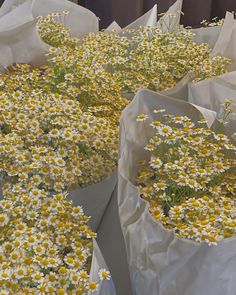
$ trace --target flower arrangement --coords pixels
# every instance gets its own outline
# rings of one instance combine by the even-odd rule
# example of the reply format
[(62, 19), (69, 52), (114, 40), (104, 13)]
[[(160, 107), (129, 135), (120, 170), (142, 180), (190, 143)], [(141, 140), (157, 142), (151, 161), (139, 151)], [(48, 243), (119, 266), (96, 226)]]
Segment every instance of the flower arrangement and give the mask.
[[(175, 116), (163, 113), (166, 111), (160, 109), (155, 111), (157, 118), (149, 124), (153, 130), (153, 135), (144, 149), (149, 153), (149, 160), (145, 160), (140, 163), (140, 171), (137, 177), (136, 182), (140, 189), (141, 196), (150, 203), (150, 213), (168, 229), (174, 230), (177, 236), (198, 242), (206, 242), (209, 244), (215, 244), (225, 238), (229, 238), (236, 234), (236, 158), (235, 160), (236, 147), (226, 135), (215, 132), (207, 128), (204, 120), (194, 123), (187, 116)], [(141, 123), (148, 119), (147, 115), (141, 113), (136, 120)], [(230, 112), (230, 103), (226, 102), (227, 108), (226, 114)]]
[(42, 38), (46, 42), (51, 44), (49, 65), (39, 68), (28, 65), (16, 65), (14, 70), (1, 76), (0, 87), (1, 93), (0, 114), (1, 130), (0, 158), (2, 162), (0, 169), (0, 175), (4, 180), (19, 181), (25, 184), (27, 188), (37, 185), (42, 188), (59, 192), (65, 189), (70, 189), (76, 186), (83, 187), (100, 181), (109, 176), (116, 166), (118, 145), (118, 129), (120, 114), (128, 102), (121, 95), (125, 92), (133, 92), (142, 87), (146, 87), (156, 90), (162, 90), (172, 87), (185, 75), (190, 71), (194, 71), (200, 79), (219, 74), (225, 71), (227, 59), (220, 57), (210, 57), (210, 50), (206, 44), (198, 45), (191, 41), (192, 33), (188, 30), (181, 30), (176, 33), (163, 33), (155, 28), (142, 28), (129, 34), (121, 36), (114, 32), (109, 34), (102, 32), (96, 34), (92, 33), (80, 40), (71, 36), (70, 30), (66, 29), (56, 18), (65, 18), (65, 14), (54, 14), (39, 19), (38, 28)]
[(83, 77), (86, 71), (86, 78), (96, 79), (100, 82), (100, 75), (107, 77), (102, 79), (107, 83), (106, 78), (111, 78), (116, 85), (117, 94), (130, 93), (134, 93), (141, 88), (148, 88), (155, 91), (161, 91), (174, 87), (184, 76), (190, 72), (194, 72), (196, 81), (220, 75), (226, 72), (226, 68), (229, 62), (228, 59), (220, 56), (210, 57), (211, 50), (207, 44), (196, 44), (193, 40), (193, 30), (180, 28), (175, 32), (164, 32), (157, 28), (145, 27), (141, 27), (136, 30), (128, 30), (121, 33), (114, 32), (108, 32), (91, 33), (79, 40), (72, 37), (67, 29), (59, 38), (59, 32), (62, 24), (57, 23), (53, 15), (46, 18), (41, 18), (39, 24), (39, 32), (43, 40), (52, 46), (51, 52), (57, 55), (51, 59), (53, 67), (60, 68), (60, 73), (64, 71), (71, 74), (71, 79), (70, 84), (76, 80), (78, 76)]
[[(91, 260), (92, 238), (96, 236), (87, 225), (89, 218), (84, 215), (81, 207), (73, 207), (71, 202), (67, 201), (65, 190), (87, 186), (107, 178), (116, 167), (118, 154), (118, 129), (120, 113), (129, 102), (123, 97), (124, 93), (135, 92), (142, 87), (160, 91), (173, 87), (189, 72), (195, 72), (196, 81), (225, 73), (228, 59), (219, 56), (211, 58), (209, 47), (205, 44), (198, 45), (192, 41), (193, 35), (190, 30), (182, 29), (176, 32), (163, 33), (160, 29), (147, 27), (132, 31), (127, 31), (120, 35), (116, 32), (108, 33), (103, 32), (89, 34), (80, 40), (72, 36), (70, 32), (61, 22), (68, 12), (62, 14), (53, 14), (43, 18), (39, 18), (38, 27), (42, 39), (51, 46), (48, 65), (40, 67), (22, 64), (11, 67), (10, 71), (0, 77), (0, 180), (4, 182), (4, 198), (0, 203), (0, 281), (1, 291), (12, 294), (86, 294), (97, 290), (99, 282), (110, 278), (109, 272), (104, 269), (99, 270), (100, 281), (96, 282), (91, 281), (88, 274)], [(151, 124), (155, 134), (145, 149), (152, 153), (150, 161), (141, 163), (142, 169), (136, 180), (143, 197), (150, 202), (150, 212), (169, 229), (174, 229), (178, 236), (200, 242), (205, 241), (211, 244), (234, 235), (236, 226), (235, 203), (235, 148), (226, 136), (214, 132), (202, 126), (202, 121), (196, 127), (189, 118), (164, 115), (162, 121), (155, 121)], [(140, 115), (137, 120), (142, 122), (147, 119), (146, 115)], [(233, 155), (224, 152), (229, 150)]]
[(121, 85), (113, 78), (112, 74), (105, 70), (99, 62), (98, 54), (94, 47), (94, 55), (90, 55), (91, 46), (85, 44), (80, 47), (78, 38), (72, 36), (70, 31), (58, 21), (58, 17), (63, 18), (65, 14), (52, 14), (44, 18), (40, 18), (38, 22), (38, 30), (42, 40), (52, 46), (49, 51), (49, 61), (50, 65), (45, 69), (44, 76), (44, 80), (51, 91), (65, 94), (74, 99), (78, 100), (82, 105), (84, 110), (92, 112), (97, 116), (102, 116), (107, 118), (112, 121), (115, 125), (119, 125), (120, 113), (128, 103), (121, 95)]
[(90, 280), (88, 272), (90, 267), (93, 246), (92, 239), (97, 235), (91, 231), (87, 225), (89, 218), (85, 216), (81, 207), (72, 207), (71, 202), (66, 200), (66, 193), (61, 193), (51, 197), (46, 191), (35, 188), (29, 191), (25, 190), (18, 184), (15, 185), (5, 184), (4, 189), (5, 192), (4, 199), (0, 201), (0, 284), (1, 294), (86, 294), (90, 291), (96, 291), (101, 280), (105, 279), (110, 280), (110, 273), (104, 269), (99, 270), (100, 281), (96, 282)]
[[(33, 69), (26, 65), (18, 65), (19, 72), (12, 75), (6, 74), (1, 77), (2, 90), (0, 96), (0, 175), (3, 180), (15, 183), (19, 182), (28, 189), (37, 186), (46, 190), (59, 192), (76, 187), (83, 187), (100, 181), (108, 177), (112, 171), (116, 168), (118, 139), (118, 127), (103, 117), (95, 116), (90, 112), (84, 111), (81, 103), (57, 92), (53, 93), (36, 85), (41, 83), (41, 77), (44, 70), (39, 68)], [(22, 80), (29, 81), (22, 84)], [(31, 80), (34, 86), (30, 85)]]
[[(77, 43), (78, 39), (76, 37), (72, 38), (70, 29), (67, 28), (62, 24), (66, 22), (66, 17), (70, 11), (66, 10), (61, 13), (55, 12), (50, 14), (45, 17), (38, 16), (38, 30), (40, 34), (41, 37), (45, 43), (49, 44), (54, 47), (59, 47), (57, 46), (65, 45), (73, 47)], [(50, 24), (50, 26), (45, 26), (46, 22)]]

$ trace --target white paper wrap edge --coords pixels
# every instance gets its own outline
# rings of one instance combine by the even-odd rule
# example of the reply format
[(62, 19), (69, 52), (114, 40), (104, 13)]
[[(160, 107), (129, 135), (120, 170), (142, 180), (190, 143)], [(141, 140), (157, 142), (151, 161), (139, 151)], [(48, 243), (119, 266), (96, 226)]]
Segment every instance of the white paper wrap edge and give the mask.
[[(108, 268), (106, 264), (102, 254), (97, 243), (95, 239), (93, 241), (93, 254), (91, 267), (90, 278), (93, 281), (98, 283), (99, 279), (98, 273), (100, 269), (104, 269), (108, 270)], [(88, 295), (116, 295), (116, 293), (114, 285), (112, 279), (108, 280), (103, 280), (99, 285), (98, 291), (93, 292), (89, 292)]]

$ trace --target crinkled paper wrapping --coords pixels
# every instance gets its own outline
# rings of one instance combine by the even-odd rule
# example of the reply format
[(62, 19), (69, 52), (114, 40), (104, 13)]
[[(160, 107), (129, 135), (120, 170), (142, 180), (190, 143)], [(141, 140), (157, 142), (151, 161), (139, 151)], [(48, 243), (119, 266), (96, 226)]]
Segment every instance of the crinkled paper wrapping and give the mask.
[(141, 26), (147, 26), (154, 27), (156, 26), (157, 16), (157, 5), (154, 5), (152, 9), (151, 9), (146, 13), (125, 27), (123, 28), (122, 29), (116, 21), (114, 21), (107, 27), (105, 31), (108, 32), (112, 31), (113, 30), (117, 31), (118, 33), (122, 33), (126, 30), (134, 29), (138, 29)]
[(211, 47), (209, 48), (213, 49), (219, 37), (222, 27), (221, 25), (216, 25), (218, 26), (208, 27), (204, 27), (193, 29), (192, 30), (194, 34), (194, 39), (193, 37), (194, 42), (199, 43), (197, 44), (206, 43)]
[(225, 56), (233, 60), (232, 61), (230, 66), (230, 70), (236, 70), (236, 55), (235, 51), (236, 45), (236, 24), (233, 13), (226, 12), (225, 19), (223, 25), (219, 25), (210, 27), (203, 27), (192, 30), (194, 34), (194, 41), (197, 43), (206, 43), (211, 47), (212, 51), (211, 55), (213, 56), (220, 55)]
[[(180, 23), (180, 19), (183, 0), (177, 0), (169, 9), (160, 19), (161, 20), (157, 21), (157, 5), (154, 5), (153, 8), (122, 29), (116, 21), (113, 21), (108, 27), (105, 31), (109, 32), (110, 31), (115, 30), (119, 32), (123, 32), (124, 30), (131, 29), (137, 29), (141, 26), (145, 26), (162, 28), (164, 32), (165, 31), (174, 31), (179, 28)], [(173, 19), (173, 14), (177, 15), (176, 16), (174, 22)], [(165, 24), (163, 28), (160, 24), (162, 23), (161, 22)], [(171, 22), (170, 18), (171, 16), (172, 20)]]
[(92, 229), (95, 231), (97, 230), (111, 197), (117, 183), (117, 172), (113, 172), (109, 178), (98, 183), (87, 187), (82, 189), (78, 188), (72, 191), (69, 191), (68, 195), (68, 199), (73, 201), (73, 206), (82, 206), (85, 214), (91, 217), (89, 223)]
[(183, 0), (177, 0), (159, 20), (156, 25), (157, 27), (163, 29), (161, 30), (165, 32), (170, 31), (175, 31), (179, 29), (180, 23), (181, 14), (183, 2)]
[(137, 29), (141, 26), (146, 26), (155, 27), (157, 18), (157, 5), (154, 5), (153, 8), (136, 20), (128, 25), (122, 30), (131, 29)]
[(26, 23), (20, 25), (14, 28), (7, 30), (1, 31), (0, 27), (0, 72), (4, 71), (4, 68), (11, 65), (15, 63), (26, 63), (36, 65), (40, 65), (46, 63), (46, 55), (45, 55), (48, 51), (49, 46), (42, 42), (38, 34), (37, 29), (37, 23), (35, 19)]
[[(95, 282), (99, 282), (99, 278), (98, 273), (100, 269), (104, 269), (108, 270), (108, 269), (103, 257), (98, 245), (95, 239), (93, 241), (93, 255), (90, 274), (90, 279)], [(88, 295), (116, 295), (116, 293), (112, 279), (108, 280), (105, 280), (100, 283), (97, 291), (90, 293), (89, 291)]]
[(236, 70), (236, 22), (234, 19), (234, 14), (227, 11), (226, 16), (224, 22), (221, 28), (220, 33), (216, 42), (213, 49), (212, 54), (213, 56), (217, 55), (221, 55), (227, 57), (231, 59), (231, 62), (229, 68), (230, 71)]
[(230, 72), (217, 77), (198, 82), (192, 82), (188, 84), (188, 94), (189, 102), (211, 110), (214, 110), (217, 114), (219, 119), (222, 115), (223, 109), (222, 105), (226, 100), (231, 99), (235, 101), (232, 105), (235, 113), (227, 119), (227, 128), (223, 131), (227, 134), (230, 135), (236, 132), (236, 72)]
[[(148, 90), (140, 90), (130, 104), (123, 112), (121, 120), (120, 143), (120, 157), (118, 172), (118, 202), (121, 225), (125, 241), (129, 267), (133, 290), (133, 294), (140, 295), (234, 295), (236, 291), (236, 238), (226, 239), (215, 246), (209, 246), (204, 243), (199, 244), (195, 242), (179, 238), (171, 231), (164, 228), (161, 223), (155, 220), (149, 212), (148, 203), (141, 198), (138, 188), (134, 184), (138, 169), (138, 160), (149, 158), (149, 153), (145, 151), (144, 147), (152, 135), (152, 130), (149, 124), (153, 118), (157, 118), (158, 114), (153, 114), (153, 110), (159, 108), (165, 108), (168, 113), (178, 115), (187, 115), (195, 121), (202, 117), (201, 113), (193, 106), (185, 102), (170, 98), (160, 93), (156, 93)], [(141, 124), (135, 121), (140, 112), (149, 115), (149, 119)]]
[(105, 260), (112, 275), (113, 280), (117, 294), (122, 295), (131, 295), (132, 293), (131, 284), (130, 280), (126, 253), (125, 248), (123, 235), (121, 230), (119, 214), (118, 210), (117, 189), (117, 185), (112, 195), (111, 200), (99, 226), (97, 233), (97, 241), (102, 252)]
[(0, 10), (1, 24), (4, 23), (5, 26), (13, 23), (18, 24), (23, 22), (22, 15), (24, 15), (24, 18), (31, 18), (35, 19), (39, 16), (46, 16), (51, 13), (56, 12), (62, 13), (63, 11), (68, 10), (69, 14), (65, 16), (62, 20), (66, 27), (69, 27), (71, 30), (73, 35), (79, 37), (90, 32), (97, 32), (99, 28), (99, 23), (98, 19), (94, 13), (89, 10), (70, 1), (66, 0), (5, 0)]
[(94, 31), (98, 31), (98, 19), (93, 13), (88, 10), (69, 1), (63, 0), (14, 0), (6, 0), (0, 10), (0, 69), (2, 72), (4, 68), (15, 63), (27, 63), (35, 65), (45, 64), (47, 60), (46, 56), (49, 46), (42, 41), (37, 31), (37, 16), (41, 15), (45, 16), (53, 12), (62, 12), (67, 9), (70, 13), (59, 20), (72, 30), (73, 35), (78, 36)]
[[(201, 106), (215, 111), (219, 114), (222, 108), (222, 104), (228, 99), (236, 100), (236, 71), (230, 72), (217, 77), (211, 78), (203, 81), (197, 82), (193, 82), (188, 84), (189, 96), (189, 102), (197, 104)], [(233, 106), (236, 112), (236, 104)]]

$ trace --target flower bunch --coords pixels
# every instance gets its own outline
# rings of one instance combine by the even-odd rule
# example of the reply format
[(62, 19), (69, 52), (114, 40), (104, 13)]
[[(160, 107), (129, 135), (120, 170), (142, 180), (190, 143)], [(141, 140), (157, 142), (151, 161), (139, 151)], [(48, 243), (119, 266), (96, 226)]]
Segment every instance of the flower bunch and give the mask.
[(43, 75), (43, 69), (35, 68), (25, 65), (19, 65), (17, 71), (12, 74), (6, 74), (1, 77), (0, 104), (0, 175), (3, 180), (15, 183), (19, 182), (27, 188), (37, 186), (46, 190), (59, 192), (76, 187), (83, 187), (100, 181), (108, 177), (116, 167), (118, 143), (118, 127), (103, 117), (95, 116), (90, 112), (84, 110), (78, 101), (70, 98), (65, 94), (63, 95), (41, 87)]
[[(215, 132), (205, 127), (205, 121), (201, 120), (195, 124), (187, 116), (177, 116), (164, 114), (165, 110), (155, 110), (155, 120), (149, 124), (153, 131), (153, 135), (145, 148), (150, 157), (149, 161), (141, 161), (140, 165), (140, 170), (137, 177), (136, 182), (140, 189), (142, 197), (150, 203), (150, 212), (157, 220), (161, 221), (164, 226), (169, 229), (173, 229), (178, 236), (199, 242), (205, 241), (210, 244), (216, 243), (222, 239), (232, 237), (236, 232), (236, 156), (236, 147), (226, 135)], [(141, 123), (149, 119), (147, 115), (141, 114), (136, 120)]]
[[(40, 20), (39, 32), (44, 40), (51, 45), (55, 45), (51, 52), (57, 55), (51, 59), (54, 66), (59, 67), (61, 72), (66, 68), (66, 72), (72, 74), (70, 80), (74, 83), (78, 76), (94, 79), (95, 75), (99, 82), (101, 81), (100, 76), (111, 77), (117, 85), (117, 93), (134, 93), (141, 88), (148, 88), (155, 91), (161, 91), (174, 87), (184, 76), (190, 72), (194, 72), (197, 81), (205, 79), (225, 73), (229, 60), (220, 56), (210, 57), (211, 50), (207, 44), (196, 44), (193, 40), (193, 32), (189, 29), (180, 28), (174, 32), (164, 32), (157, 28), (145, 27), (141, 27), (136, 30), (127, 30), (121, 33), (114, 32), (108, 32), (90, 33), (77, 42), (68, 41), (69, 37), (67, 35), (64, 42), (60, 40), (65, 36), (58, 37), (58, 42), (54, 41), (55, 36), (52, 31), (55, 26), (55, 21), (50, 18), (45, 18)], [(71, 40), (74, 40), (71, 35)]]
[[(6, 184), (4, 188), (5, 194), (4, 199), (0, 201), (0, 287), (2, 294), (84, 294), (97, 290), (99, 282), (94, 282), (89, 279), (88, 271), (90, 267), (92, 251), (92, 238), (97, 235), (91, 231), (87, 225), (89, 218), (85, 216), (81, 207), (72, 207), (72, 203), (66, 200), (66, 193), (61, 193), (56, 195), (52, 198), (46, 191), (36, 188), (29, 191), (24, 190), (19, 184), (13, 185)], [(100, 269), (99, 274), (100, 280), (106, 279), (110, 279), (110, 274), (104, 269)]]
[(121, 85), (113, 78), (112, 74), (105, 70), (103, 66), (100, 62), (99, 52), (94, 47), (94, 54), (91, 54), (92, 47), (85, 45), (79, 45), (79, 40), (71, 35), (70, 30), (65, 27), (55, 18), (55, 14), (51, 14), (45, 18), (40, 18), (38, 25), (39, 34), (44, 41), (52, 46), (49, 51), (49, 60), (50, 64), (44, 73), (44, 80), (51, 91), (65, 94), (71, 98), (78, 100), (82, 105), (84, 110), (88, 110), (96, 115), (105, 117), (112, 121), (115, 125), (119, 125), (119, 121), (120, 113), (128, 103), (121, 95)]
[[(50, 14), (45, 17), (39, 16), (38, 19), (38, 30), (41, 37), (44, 42), (51, 45), (52, 46), (56, 47), (62, 45), (72, 46), (76, 44), (78, 40), (76, 37), (72, 38), (71, 35), (70, 29), (67, 28), (63, 25), (66, 21), (66, 17), (69, 12), (70, 11), (63, 11), (62, 13), (56, 12)], [(50, 26), (46, 26), (45, 23), (50, 23)]]
[(201, 23), (202, 26), (205, 27), (211, 27), (220, 26), (224, 24), (224, 20), (225, 20), (224, 18), (220, 19), (218, 17), (214, 17), (210, 22), (206, 20), (202, 20)]
[(173, 87), (187, 74), (191, 72), (195, 73), (195, 81), (203, 80), (224, 73), (228, 64), (228, 59), (220, 56), (212, 57), (210, 55), (211, 50), (207, 44), (196, 44), (193, 40), (193, 32), (189, 29), (181, 29), (176, 32), (163, 32), (156, 28), (142, 27), (137, 31), (133, 31), (131, 35), (126, 36), (121, 36), (117, 45), (120, 49), (118, 55), (115, 50), (111, 55), (109, 52), (106, 58), (106, 66), (113, 72), (115, 77), (122, 85), (124, 92), (135, 92), (139, 89), (144, 87), (156, 91), (162, 91)]

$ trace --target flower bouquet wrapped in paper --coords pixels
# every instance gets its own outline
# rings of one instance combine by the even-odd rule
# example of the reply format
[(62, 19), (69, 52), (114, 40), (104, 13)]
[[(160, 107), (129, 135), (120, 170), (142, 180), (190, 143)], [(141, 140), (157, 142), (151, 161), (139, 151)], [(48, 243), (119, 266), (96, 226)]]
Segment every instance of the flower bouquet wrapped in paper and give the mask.
[[(125, 241), (132, 284), (134, 294), (182, 295), (187, 294), (196, 295), (200, 294), (208, 295), (233, 294), (236, 286), (234, 275), (236, 262), (235, 258), (236, 232), (235, 197), (236, 189), (235, 184), (236, 172), (235, 147), (230, 138), (218, 131), (214, 132), (209, 128), (214, 121), (216, 113), (202, 109), (200, 113), (195, 106), (163, 95), (146, 90), (141, 90), (122, 114), (118, 190), (118, 196), (120, 219)], [(203, 120), (202, 113), (208, 119)]]
[[(3, 67), (9, 66), (15, 63), (28, 63), (36, 65), (40, 65), (46, 63), (47, 60), (45, 55), (48, 50), (48, 46), (40, 39), (37, 29), (37, 16), (45, 16), (51, 13), (61, 13), (58, 20), (63, 23), (72, 30), (73, 34), (78, 37), (90, 32), (98, 31), (98, 19), (93, 13), (88, 10), (69, 1), (64, 0), (60, 1), (52, 0), (30, 0), (26, 1), (18, 0), (5, 0), (0, 10), (0, 66)], [(66, 10), (66, 14), (62, 13)]]
[(94, 294), (109, 295), (115, 293), (109, 272), (106, 270), (106, 266), (94, 238), (97, 235), (91, 231), (87, 224), (89, 219), (83, 212), (82, 207), (72, 207), (72, 203), (66, 200), (66, 193), (59, 193), (52, 198), (45, 190), (34, 188), (28, 191), (23, 189), (19, 184), (14, 185), (5, 185), (4, 190), (4, 199), (0, 201), (0, 226), (1, 230), (0, 247), (0, 260), (1, 294), (8, 294)]
[[(117, 161), (118, 129), (120, 113), (127, 103), (121, 94), (125, 92), (134, 92), (143, 86), (156, 90), (162, 90), (172, 87), (190, 71), (196, 72), (196, 76), (201, 79), (224, 72), (228, 60), (220, 57), (210, 59), (208, 46), (201, 46), (191, 43), (191, 32), (183, 30), (174, 33), (170, 32), (164, 33), (157, 29), (146, 27), (135, 30), (131, 37), (121, 36), (115, 33), (107, 34), (103, 32), (96, 34), (92, 33), (79, 40), (72, 35), (71, 31), (57, 20), (65, 14), (52, 14), (44, 18), (39, 18), (37, 26), (39, 34), (44, 42), (51, 46), (49, 53), (49, 65), (41, 68), (34, 68), (29, 65), (18, 65), (2, 76), (1, 86), (3, 99), (1, 104), (2, 116), (2, 158), (6, 157), (2, 174), (3, 180), (22, 181), (27, 187), (32, 185), (32, 177), (37, 177), (36, 184), (53, 192), (65, 189), (70, 189), (70, 195), (76, 203), (84, 206), (85, 212), (93, 217), (91, 221), (94, 230), (99, 224), (116, 182), (116, 175), (111, 173), (115, 170)], [(12, 133), (21, 143), (14, 148), (14, 156), (20, 156), (19, 162), (6, 151), (4, 145), (8, 145)], [(188, 63), (189, 56), (194, 54), (193, 63)], [(100, 202), (93, 202), (94, 198), (99, 193)], [(148, 65), (147, 56), (152, 56), (152, 64)], [(164, 49), (169, 52), (169, 56), (163, 57)], [(17, 112), (21, 116), (20, 120), (14, 117)], [(199, 64), (199, 55), (205, 66)], [(161, 44), (158, 51), (155, 44)], [(174, 58), (178, 54), (177, 65)], [(33, 158), (36, 152), (38, 159)], [(25, 171), (20, 170), (23, 164)], [(184, 48), (190, 43), (189, 49)], [(159, 55), (153, 56), (156, 51)], [(81, 198), (76, 199), (79, 193)], [(137, 58), (139, 56), (140, 65)], [(15, 124), (17, 119), (19, 124)]]
[[(225, 73), (229, 60), (220, 56), (211, 57), (211, 48), (206, 44), (196, 44), (193, 40), (194, 35), (191, 30), (182, 28), (179, 24), (178, 17), (180, 12), (165, 14), (159, 21), (159, 26), (155, 26), (156, 12), (156, 6), (144, 16), (134, 22), (122, 30), (117, 29), (111, 30), (114, 25), (107, 31), (102, 31), (98, 33), (92, 33), (79, 40), (73, 40), (73, 35), (65, 27), (56, 25), (53, 15), (40, 21), (39, 30), (41, 36), (44, 42), (52, 46), (51, 53), (58, 56), (51, 61), (61, 69), (65, 71), (65, 63), (70, 61), (70, 65), (66, 69), (75, 79), (81, 71), (78, 71), (79, 66), (89, 68), (90, 74), (86, 78), (92, 78), (96, 74), (96, 79), (99, 79), (99, 75), (105, 71), (116, 84), (113, 88), (117, 90), (120, 95), (127, 96), (127, 94), (133, 95), (142, 87), (157, 91), (163, 91), (172, 88), (186, 76), (191, 72), (195, 72), (195, 80), (202, 80)], [(180, 5), (181, 1), (177, 1), (177, 6), (171, 10), (175, 11)], [(66, 41), (63, 35), (67, 30), (67, 36)], [(64, 32), (59, 39), (60, 31)], [(70, 81), (72, 85), (74, 81)]]
[[(173, 88), (179, 82), (187, 75), (193, 71), (195, 74), (195, 80), (202, 80), (225, 73), (229, 60), (221, 56), (211, 56), (211, 48), (206, 44), (198, 44), (193, 41), (193, 34), (191, 30), (179, 27), (177, 31), (167, 30), (165, 31), (155, 27), (144, 26), (137, 29), (130, 29), (122, 31), (121, 33), (114, 31), (108, 33), (104, 32), (100, 32), (97, 34), (90, 34), (83, 42), (84, 46), (87, 46), (86, 56), (101, 65), (112, 74), (114, 80), (118, 81), (122, 88), (122, 94), (135, 94), (141, 87), (156, 91), (162, 91)], [(96, 56), (96, 60), (91, 58)]]
[[(43, 41), (51, 46), (49, 53), (49, 66), (33, 69), (29, 66), (22, 66), (13, 73), (2, 76), (2, 83), (3, 91), (9, 91), (9, 85), (13, 92), (12, 97), (16, 95), (23, 96), (20, 105), (24, 110), (17, 110), (26, 114), (30, 111), (24, 102), (26, 97), (30, 102), (34, 96), (39, 96), (33, 102), (36, 113), (40, 112), (37, 121), (45, 136), (43, 140), (45, 148), (51, 144), (55, 152), (53, 158), (58, 156), (57, 145), (64, 145), (70, 150), (71, 157), (66, 154), (60, 156), (64, 162), (66, 157), (67, 165), (55, 163), (50, 163), (47, 158), (48, 173), (53, 180), (45, 177), (39, 185), (43, 186), (45, 182), (52, 182), (47, 188), (51, 190), (69, 189), (71, 191), (70, 195), (75, 201), (80, 193), (79, 204), (83, 205), (87, 214), (92, 216), (93, 228), (96, 229), (100, 221), (116, 182), (115, 175), (112, 175), (109, 181), (102, 184), (98, 183), (110, 176), (115, 167), (117, 159), (118, 125), (121, 110), (127, 105), (127, 101), (121, 97), (123, 93), (135, 92), (141, 87), (145, 87), (155, 90), (161, 90), (172, 88), (190, 71), (194, 71), (197, 79), (203, 79), (225, 72), (228, 60), (222, 57), (211, 58), (209, 48), (204, 45), (197, 45), (191, 41), (192, 36), (189, 30), (180, 30), (176, 32), (163, 32), (158, 29), (147, 27), (132, 30), (132, 35), (124, 36), (114, 33), (92, 33), (79, 40), (66, 28), (57, 19), (61, 14), (52, 14), (44, 18), (40, 18), (38, 22), (38, 31)], [(102, 196), (100, 204), (92, 202), (98, 190)], [(24, 117), (26, 130), (30, 126), (36, 131), (32, 124), (28, 122), (28, 116)], [(97, 126), (92, 126), (93, 132), (88, 126), (90, 119), (86, 116), (93, 116), (92, 122)], [(82, 153), (91, 160), (86, 165), (81, 157)], [(34, 170), (28, 170), (31, 176), (39, 171), (34, 166)], [(41, 102), (42, 93), (45, 97), (45, 110)], [(70, 100), (66, 104), (71, 106), (70, 110), (65, 106), (66, 95)], [(55, 174), (51, 172), (55, 164), (59, 170)], [(94, 149), (99, 156), (93, 161)], [(17, 91), (19, 85), (18, 80), (24, 91)], [(4, 127), (8, 130), (5, 136), (14, 129)], [(45, 112), (45, 119), (41, 116), (41, 111)], [(50, 102), (52, 108), (47, 115)], [(64, 172), (70, 179), (68, 184)], [(14, 79), (14, 83), (8, 82), (8, 79)], [(66, 121), (67, 116), (74, 122)], [(30, 145), (35, 146), (35, 141), (31, 141)], [(65, 137), (63, 131), (69, 137), (64, 141)], [(9, 105), (4, 103), (2, 110)], [(51, 131), (56, 133), (51, 138)], [(79, 187), (78, 191), (70, 189)], [(39, 131), (40, 141), (43, 139)], [(80, 161), (81, 168), (77, 169)], [(77, 175), (72, 177), (71, 173)], [(76, 112), (78, 116), (74, 118)]]
[[(78, 82), (77, 87), (65, 87), (65, 81), (71, 81), (71, 74), (69, 69), (66, 76), (60, 72), (60, 67), (54, 60), (54, 67), (49, 68), (43, 67), (37, 68), (29, 64), (16, 64), (18, 63), (29, 62), (33, 64), (41, 64), (46, 51), (42, 52), (41, 43), (48, 48), (44, 42), (38, 37), (39, 42), (33, 43), (40, 51), (34, 50), (31, 45), (32, 38), (28, 41), (28, 30), (24, 34), (26, 38), (19, 37), (19, 42), (34, 52), (27, 55), (27, 51), (15, 50), (8, 38), (7, 43), (11, 50), (11, 60), (3, 65), (6, 73), (1, 76), (1, 92), (2, 96), (1, 105), (1, 133), (2, 143), (1, 162), (4, 167), (1, 171), (1, 177), (3, 182), (9, 181), (15, 183), (19, 181), (27, 188), (35, 185), (50, 191), (52, 194), (66, 189), (70, 190), (69, 197), (75, 200), (75, 204), (83, 205), (86, 214), (93, 217), (90, 222), (94, 230), (98, 227), (116, 183), (116, 167), (118, 151), (118, 133), (119, 103), (125, 102), (113, 99), (114, 105), (110, 103), (112, 94), (117, 92), (115, 85), (108, 76), (108, 82), (104, 84), (104, 91), (100, 84), (107, 78), (101, 74), (100, 79), (91, 84), (92, 78), (88, 70)], [(44, 41), (49, 34), (57, 40), (62, 36), (64, 41), (76, 42), (76, 37), (72, 38), (60, 20), (67, 17), (67, 12), (53, 14), (53, 21), (51, 27), (42, 34), (41, 19), (37, 25), (37, 34), (39, 30)], [(4, 147), (8, 136), (17, 139), (13, 146), (15, 150), (15, 155), (20, 154), (20, 162), (14, 160), (6, 151)], [(94, 99), (91, 104), (89, 92), (90, 88), (93, 93), (97, 93), (98, 101)], [(16, 29), (23, 34), (25, 25), (30, 28), (29, 22)], [(80, 95), (83, 100), (79, 102), (75, 96)], [(13, 122), (17, 113), (17, 121), (21, 127)], [(13, 63), (18, 65), (7, 67), (6, 66)], [(12, 173), (4, 169), (8, 166)], [(25, 172), (25, 177), (19, 177), (19, 172), (22, 176)], [(11, 99), (7, 94), (8, 90), (11, 95)], [(107, 117), (114, 113), (111, 119)], [(80, 193), (80, 200), (76, 200)], [(11, 40), (15, 40), (13, 35)], [(77, 72), (79, 77), (81, 72)], [(54, 162), (57, 158), (59, 162)], [(33, 164), (36, 160), (37, 164)]]
[(79, 37), (90, 32), (98, 31), (98, 18), (89, 10), (70, 1), (64, 0), (56, 1), (58, 0), (6, 0), (3, 4), (0, 9), (0, 14), (1, 32), (3, 24), (4, 28), (11, 28), (35, 19), (39, 16), (46, 16), (51, 13), (62, 13), (66, 11), (70, 13), (60, 19), (66, 26), (70, 28), (75, 36)]
[[(118, 127), (113, 124), (107, 118), (96, 116), (84, 107), (81, 103), (65, 94), (50, 91), (50, 84), (45, 83), (44, 68), (36, 68), (26, 65), (18, 65), (13, 72), (6, 73), (1, 76), (1, 100), (0, 105), (1, 113), (0, 117), (1, 125), (0, 142), (1, 176), (3, 182), (20, 183), (27, 189), (36, 186), (52, 193), (60, 192), (64, 190), (71, 190), (76, 204), (84, 205), (86, 213), (95, 218), (90, 221), (95, 229), (99, 223), (115, 185), (116, 179), (112, 173), (116, 169), (118, 138)], [(78, 187), (82, 189), (80, 199), (80, 191), (72, 191)], [(92, 197), (88, 192), (87, 187), (90, 187)], [(98, 184), (103, 180), (105, 185)], [(97, 183), (96, 188), (90, 186)], [(111, 176), (110, 181), (105, 180)]]

